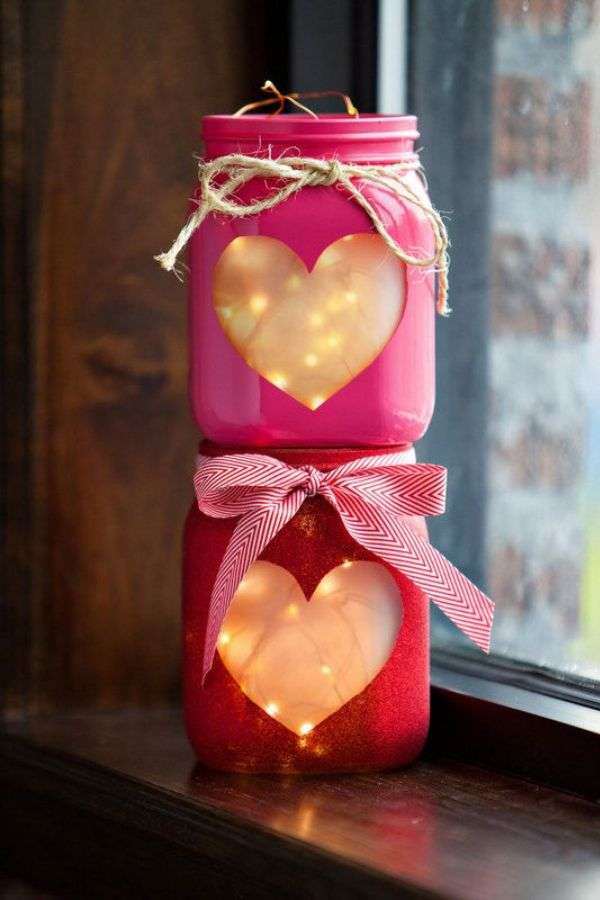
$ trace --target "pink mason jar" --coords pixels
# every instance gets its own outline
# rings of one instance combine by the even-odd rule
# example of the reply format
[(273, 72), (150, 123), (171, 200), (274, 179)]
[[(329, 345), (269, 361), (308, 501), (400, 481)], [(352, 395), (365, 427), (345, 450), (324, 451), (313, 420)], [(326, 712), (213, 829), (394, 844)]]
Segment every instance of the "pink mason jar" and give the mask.
[[(418, 441), (428, 427), (434, 406), (434, 275), (430, 270), (405, 265), (387, 246), (365, 211), (338, 185), (306, 188), (274, 208), (246, 218), (210, 215), (191, 238), (190, 342), (190, 398), (196, 422), (207, 439), (232, 446), (374, 446)], [(207, 160), (230, 154), (315, 157), (369, 165), (416, 164), (414, 142), (418, 136), (415, 117), (367, 115), (356, 119), (341, 115), (229, 116), (204, 117), (203, 135)], [(434, 244), (430, 222), (417, 205), (372, 182), (356, 182), (396, 242), (410, 253), (430, 257)], [(255, 179), (238, 192), (238, 199), (247, 202), (267, 197), (280, 183)], [(407, 173), (406, 183), (418, 199), (428, 199), (416, 169)]]

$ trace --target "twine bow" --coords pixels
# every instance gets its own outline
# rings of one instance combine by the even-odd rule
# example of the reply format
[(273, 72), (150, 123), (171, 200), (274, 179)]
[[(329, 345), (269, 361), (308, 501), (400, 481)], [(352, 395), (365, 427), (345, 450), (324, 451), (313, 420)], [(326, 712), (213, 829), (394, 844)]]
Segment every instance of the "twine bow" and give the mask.
[(406, 517), (443, 514), (445, 507), (446, 471), (442, 466), (404, 463), (403, 453), (393, 453), (357, 459), (324, 473), (312, 466), (293, 467), (268, 456), (259, 454), (235, 454), (212, 458), (200, 457), (194, 481), (199, 509), (206, 515), (218, 518), (240, 517), (220, 565), (211, 596), (203, 661), (203, 678), (211, 668), (221, 626), (237, 588), (249, 568), (279, 531), (292, 519), (307, 497), (322, 496), (338, 513), (347, 531), (356, 542), (404, 574), (417, 586), (482, 650), (489, 652), (494, 603), (425, 540), (417, 536), (405, 521)]
[[(445, 225), (439, 213), (432, 206), (425, 195), (421, 196), (407, 183), (407, 174), (416, 172), (423, 177), (422, 168), (416, 157), (388, 165), (366, 165), (338, 160), (296, 156), (283, 156), (277, 159), (233, 153), (207, 161), (200, 160), (198, 166), (199, 196), (196, 209), (188, 219), (170, 248), (154, 257), (165, 270), (178, 272), (176, 267), (177, 259), (195, 231), (211, 212), (237, 218), (253, 216), (271, 210), (305, 188), (341, 186), (352, 200), (362, 208), (389, 249), (406, 265), (435, 270), (438, 274), (437, 309), (443, 316), (450, 312), (447, 302), (448, 291), (449, 241)], [(360, 184), (381, 187), (421, 211), (431, 225), (434, 241), (433, 254), (419, 254), (402, 247), (394, 238)], [(263, 89), (269, 86), (275, 93), (274, 97), (242, 107), (236, 115), (263, 105), (278, 103), (277, 115), (286, 100), (290, 100), (316, 118), (315, 114), (297, 102), (298, 96), (321, 96), (338, 93), (334, 92), (283, 95), (268, 81)], [(235, 197), (239, 189), (255, 179), (272, 180), (278, 184), (265, 198), (243, 202)], [(357, 116), (358, 112), (346, 95), (339, 95), (345, 98), (349, 115)]]

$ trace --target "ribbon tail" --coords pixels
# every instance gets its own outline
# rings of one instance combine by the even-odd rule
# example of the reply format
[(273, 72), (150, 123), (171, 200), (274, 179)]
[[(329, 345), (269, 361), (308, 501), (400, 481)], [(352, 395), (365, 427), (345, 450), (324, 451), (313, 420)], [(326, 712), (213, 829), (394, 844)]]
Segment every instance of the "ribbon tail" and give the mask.
[(305, 500), (305, 491), (295, 490), (289, 494), (280, 502), (262, 506), (243, 515), (236, 526), (220, 565), (213, 588), (209, 607), (204, 650), (202, 676), (202, 682), (212, 667), (220, 630), (225, 617), (237, 588), (251, 565), (275, 536), (295, 514)]
[(358, 511), (356, 502), (350, 503), (338, 496), (335, 504), (349, 534), (361, 545), (404, 574), (432, 600), (456, 626), (482, 650), (489, 653), (494, 606), (493, 602), (482, 592), (447, 559), (427, 541), (419, 537), (400, 519), (382, 515), (375, 507), (362, 505)]

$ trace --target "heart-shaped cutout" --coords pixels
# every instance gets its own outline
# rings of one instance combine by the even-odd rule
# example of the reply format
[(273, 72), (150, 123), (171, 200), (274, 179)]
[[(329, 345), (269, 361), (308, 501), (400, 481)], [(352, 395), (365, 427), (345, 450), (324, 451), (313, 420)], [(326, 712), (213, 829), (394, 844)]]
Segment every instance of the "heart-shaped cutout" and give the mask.
[(400, 592), (392, 574), (379, 563), (367, 561), (347, 562), (333, 569), (322, 579), (308, 602), (295, 577), (286, 569), (266, 561), (255, 561), (236, 591), (220, 633), (218, 645), (220, 657), (230, 673), (250, 699), (287, 728), (299, 735), (304, 735), (367, 687), (386, 663), (394, 647), (402, 622), (403, 610)]
[(295, 252), (279, 240), (262, 236), (244, 236), (234, 239), (225, 249), (216, 264), (213, 276), (213, 304), (224, 333), (247, 364), (275, 386), (313, 410), (351, 381), (378, 356), (398, 328), (405, 302), (405, 267), (389, 249), (379, 235), (353, 234), (334, 242), (323, 251), (310, 274)]

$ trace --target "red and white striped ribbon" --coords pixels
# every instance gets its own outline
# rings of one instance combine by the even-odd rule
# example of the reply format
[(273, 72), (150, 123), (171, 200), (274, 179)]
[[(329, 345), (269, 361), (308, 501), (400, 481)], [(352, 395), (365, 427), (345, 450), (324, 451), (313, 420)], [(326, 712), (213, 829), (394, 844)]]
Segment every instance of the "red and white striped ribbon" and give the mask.
[(482, 650), (489, 652), (494, 603), (438, 551), (406, 525), (405, 517), (439, 515), (445, 510), (446, 470), (441, 466), (426, 464), (406, 464), (403, 452), (356, 459), (325, 473), (312, 466), (294, 467), (262, 454), (234, 454), (217, 457), (199, 457), (194, 483), (199, 509), (208, 516), (220, 518), (240, 517), (223, 558), (214, 584), (210, 603), (203, 666), (203, 676), (211, 669), (220, 628), (236, 590), (248, 569), (278, 532), (290, 521), (308, 496), (320, 495), (336, 509), (346, 529), (356, 542), (408, 577)]

